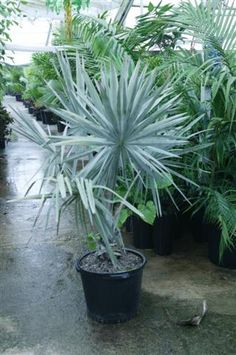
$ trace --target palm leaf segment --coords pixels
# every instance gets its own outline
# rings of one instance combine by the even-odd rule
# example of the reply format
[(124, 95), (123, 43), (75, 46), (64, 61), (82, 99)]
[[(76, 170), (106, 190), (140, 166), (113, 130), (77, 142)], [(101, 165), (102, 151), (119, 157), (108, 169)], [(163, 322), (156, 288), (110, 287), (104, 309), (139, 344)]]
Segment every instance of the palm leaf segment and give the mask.
[[(120, 30), (118, 26), (106, 21), (103, 17), (97, 18), (79, 14), (73, 18), (73, 37), (70, 43), (71, 48), (70, 50), (73, 55), (74, 51), (75, 47), (84, 59), (86, 69), (90, 76), (91, 77), (97, 77), (100, 73), (101, 66), (104, 62), (113, 63), (118, 68), (122, 68), (123, 59), (125, 55), (128, 55), (128, 51), (120, 38)], [(64, 46), (66, 42), (65, 38), (63, 36), (63, 28), (61, 28), (57, 34), (55, 44)]]
[(208, 51), (208, 55), (211, 57), (219, 57), (227, 66), (229, 57), (233, 54), (231, 51), (235, 49), (236, 41), (235, 15), (236, 13), (235, 2), (230, 0), (224, 1), (220, 1), (210, 0), (206, 2), (194, 0), (196, 1), (193, 3), (189, 1), (183, 2), (177, 11), (176, 22), (185, 28), (183, 33), (194, 38), (194, 41), (203, 45)]

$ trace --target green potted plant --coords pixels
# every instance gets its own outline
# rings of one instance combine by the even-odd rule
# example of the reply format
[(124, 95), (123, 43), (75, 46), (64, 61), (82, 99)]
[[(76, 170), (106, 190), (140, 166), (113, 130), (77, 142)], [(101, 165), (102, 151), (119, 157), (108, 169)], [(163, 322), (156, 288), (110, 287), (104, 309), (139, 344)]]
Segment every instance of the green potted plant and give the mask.
[[(157, 182), (165, 179), (178, 190), (174, 177), (186, 178), (179, 173), (181, 156), (185, 153), (185, 147), (189, 144), (188, 133), (194, 122), (189, 123), (189, 117), (185, 114), (176, 114), (179, 104), (179, 97), (175, 97), (171, 86), (166, 84), (158, 89), (155, 84), (157, 71), (148, 72), (146, 67), (142, 68), (140, 62), (136, 65), (127, 57), (119, 73), (111, 64), (102, 68), (100, 81), (96, 83), (91, 79), (84, 68), (83, 63), (76, 52), (76, 76), (74, 80), (69, 60), (65, 52), (58, 52), (59, 66), (58, 79), (62, 84), (59, 89), (49, 82), (48, 87), (63, 108), (49, 107), (53, 112), (70, 124), (70, 130), (66, 130), (62, 136), (48, 135), (35, 121), (31, 122), (18, 113), (16, 131), (48, 150), (48, 156), (45, 162), (45, 173), (42, 184), (50, 187), (51, 192), (38, 194), (37, 198), (42, 198), (44, 206), (46, 200), (50, 199), (55, 202), (57, 221), (59, 222), (61, 214), (70, 204), (74, 204), (77, 223), (91, 229), (98, 238), (94, 238), (96, 250), (88, 253), (78, 260), (76, 265), (82, 277), (89, 316), (101, 322), (118, 322), (130, 319), (137, 313), (141, 282), (142, 270), (146, 261), (144, 256), (136, 251), (125, 248), (118, 225), (119, 218), (123, 204), (134, 213), (143, 218), (143, 214), (126, 200), (131, 189), (149, 186), (158, 216), (162, 214), (161, 204)], [(127, 194), (123, 198), (115, 192), (120, 176), (126, 181)], [(80, 159), (85, 159), (81, 169), (77, 169)], [(82, 217), (85, 213), (88, 217), (86, 224)], [(133, 180), (126, 179), (127, 173), (131, 174)]]
[(9, 124), (13, 122), (13, 120), (9, 114), (6, 110), (1, 104), (0, 106), (0, 149), (4, 149), (5, 147), (5, 143), (7, 136), (9, 136), (11, 132), (11, 129), (9, 128)]
[[(205, 115), (198, 128), (203, 133), (197, 137), (203, 142), (210, 142), (209, 148), (201, 152), (201, 155), (195, 157), (192, 162), (193, 168), (191, 178), (201, 186), (198, 190), (190, 189), (192, 196), (194, 216), (198, 216), (192, 226), (199, 232), (198, 240), (208, 240), (208, 251), (210, 260), (220, 266), (236, 268), (236, 246), (235, 242), (236, 230), (235, 216), (236, 212), (235, 183), (235, 162), (236, 144), (235, 131), (236, 127), (235, 92), (236, 88), (235, 81), (235, 40), (236, 32), (234, 24), (234, 3), (227, 3), (210, 1), (206, 3), (202, 1), (199, 5), (188, 2), (183, 3), (176, 15), (177, 23), (182, 26), (184, 34), (194, 37), (194, 42), (202, 46), (202, 54), (195, 50), (183, 52), (179, 58), (179, 73), (186, 81), (182, 87), (182, 92), (185, 91), (186, 97), (186, 105), (193, 115), (200, 112)], [(224, 22), (227, 17), (227, 26)]]

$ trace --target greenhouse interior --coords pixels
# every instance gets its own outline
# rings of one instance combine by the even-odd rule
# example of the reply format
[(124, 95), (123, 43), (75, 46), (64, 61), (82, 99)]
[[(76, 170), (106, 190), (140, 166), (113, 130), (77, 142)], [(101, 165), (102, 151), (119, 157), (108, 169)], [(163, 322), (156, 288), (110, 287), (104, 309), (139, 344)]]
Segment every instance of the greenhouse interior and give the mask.
[(1, 0), (0, 7), (0, 355), (236, 355), (236, 17), (236, 0)]

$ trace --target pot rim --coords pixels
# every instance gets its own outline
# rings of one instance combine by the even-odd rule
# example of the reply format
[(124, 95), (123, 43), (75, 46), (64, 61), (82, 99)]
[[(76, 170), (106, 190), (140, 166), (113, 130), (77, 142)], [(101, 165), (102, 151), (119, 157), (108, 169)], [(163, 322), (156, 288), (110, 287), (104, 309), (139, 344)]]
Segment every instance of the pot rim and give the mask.
[(120, 271), (114, 272), (96, 272), (83, 269), (80, 265), (81, 260), (85, 258), (87, 255), (95, 253), (96, 252), (88, 252), (78, 259), (77, 260), (75, 264), (76, 269), (78, 272), (82, 272), (81, 271), (89, 274), (98, 275), (103, 275), (105, 276), (112, 275), (110, 276), (114, 275), (116, 276), (128, 273), (132, 273), (137, 271), (143, 268), (147, 262), (147, 258), (143, 254), (136, 250), (131, 248), (125, 248), (125, 250), (134, 254), (138, 255), (142, 259), (142, 263), (139, 267), (129, 270)]

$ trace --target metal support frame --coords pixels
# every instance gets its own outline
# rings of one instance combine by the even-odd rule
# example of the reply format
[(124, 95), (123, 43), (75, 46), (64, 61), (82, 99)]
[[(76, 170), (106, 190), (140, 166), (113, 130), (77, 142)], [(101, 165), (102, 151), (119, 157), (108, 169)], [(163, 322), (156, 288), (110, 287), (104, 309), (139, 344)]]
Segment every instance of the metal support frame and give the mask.
[(114, 20), (114, 22), (120, 25), (122, 25), (124, 22), (133, 4), (134, 0), (122, 0), (122, 2)]

